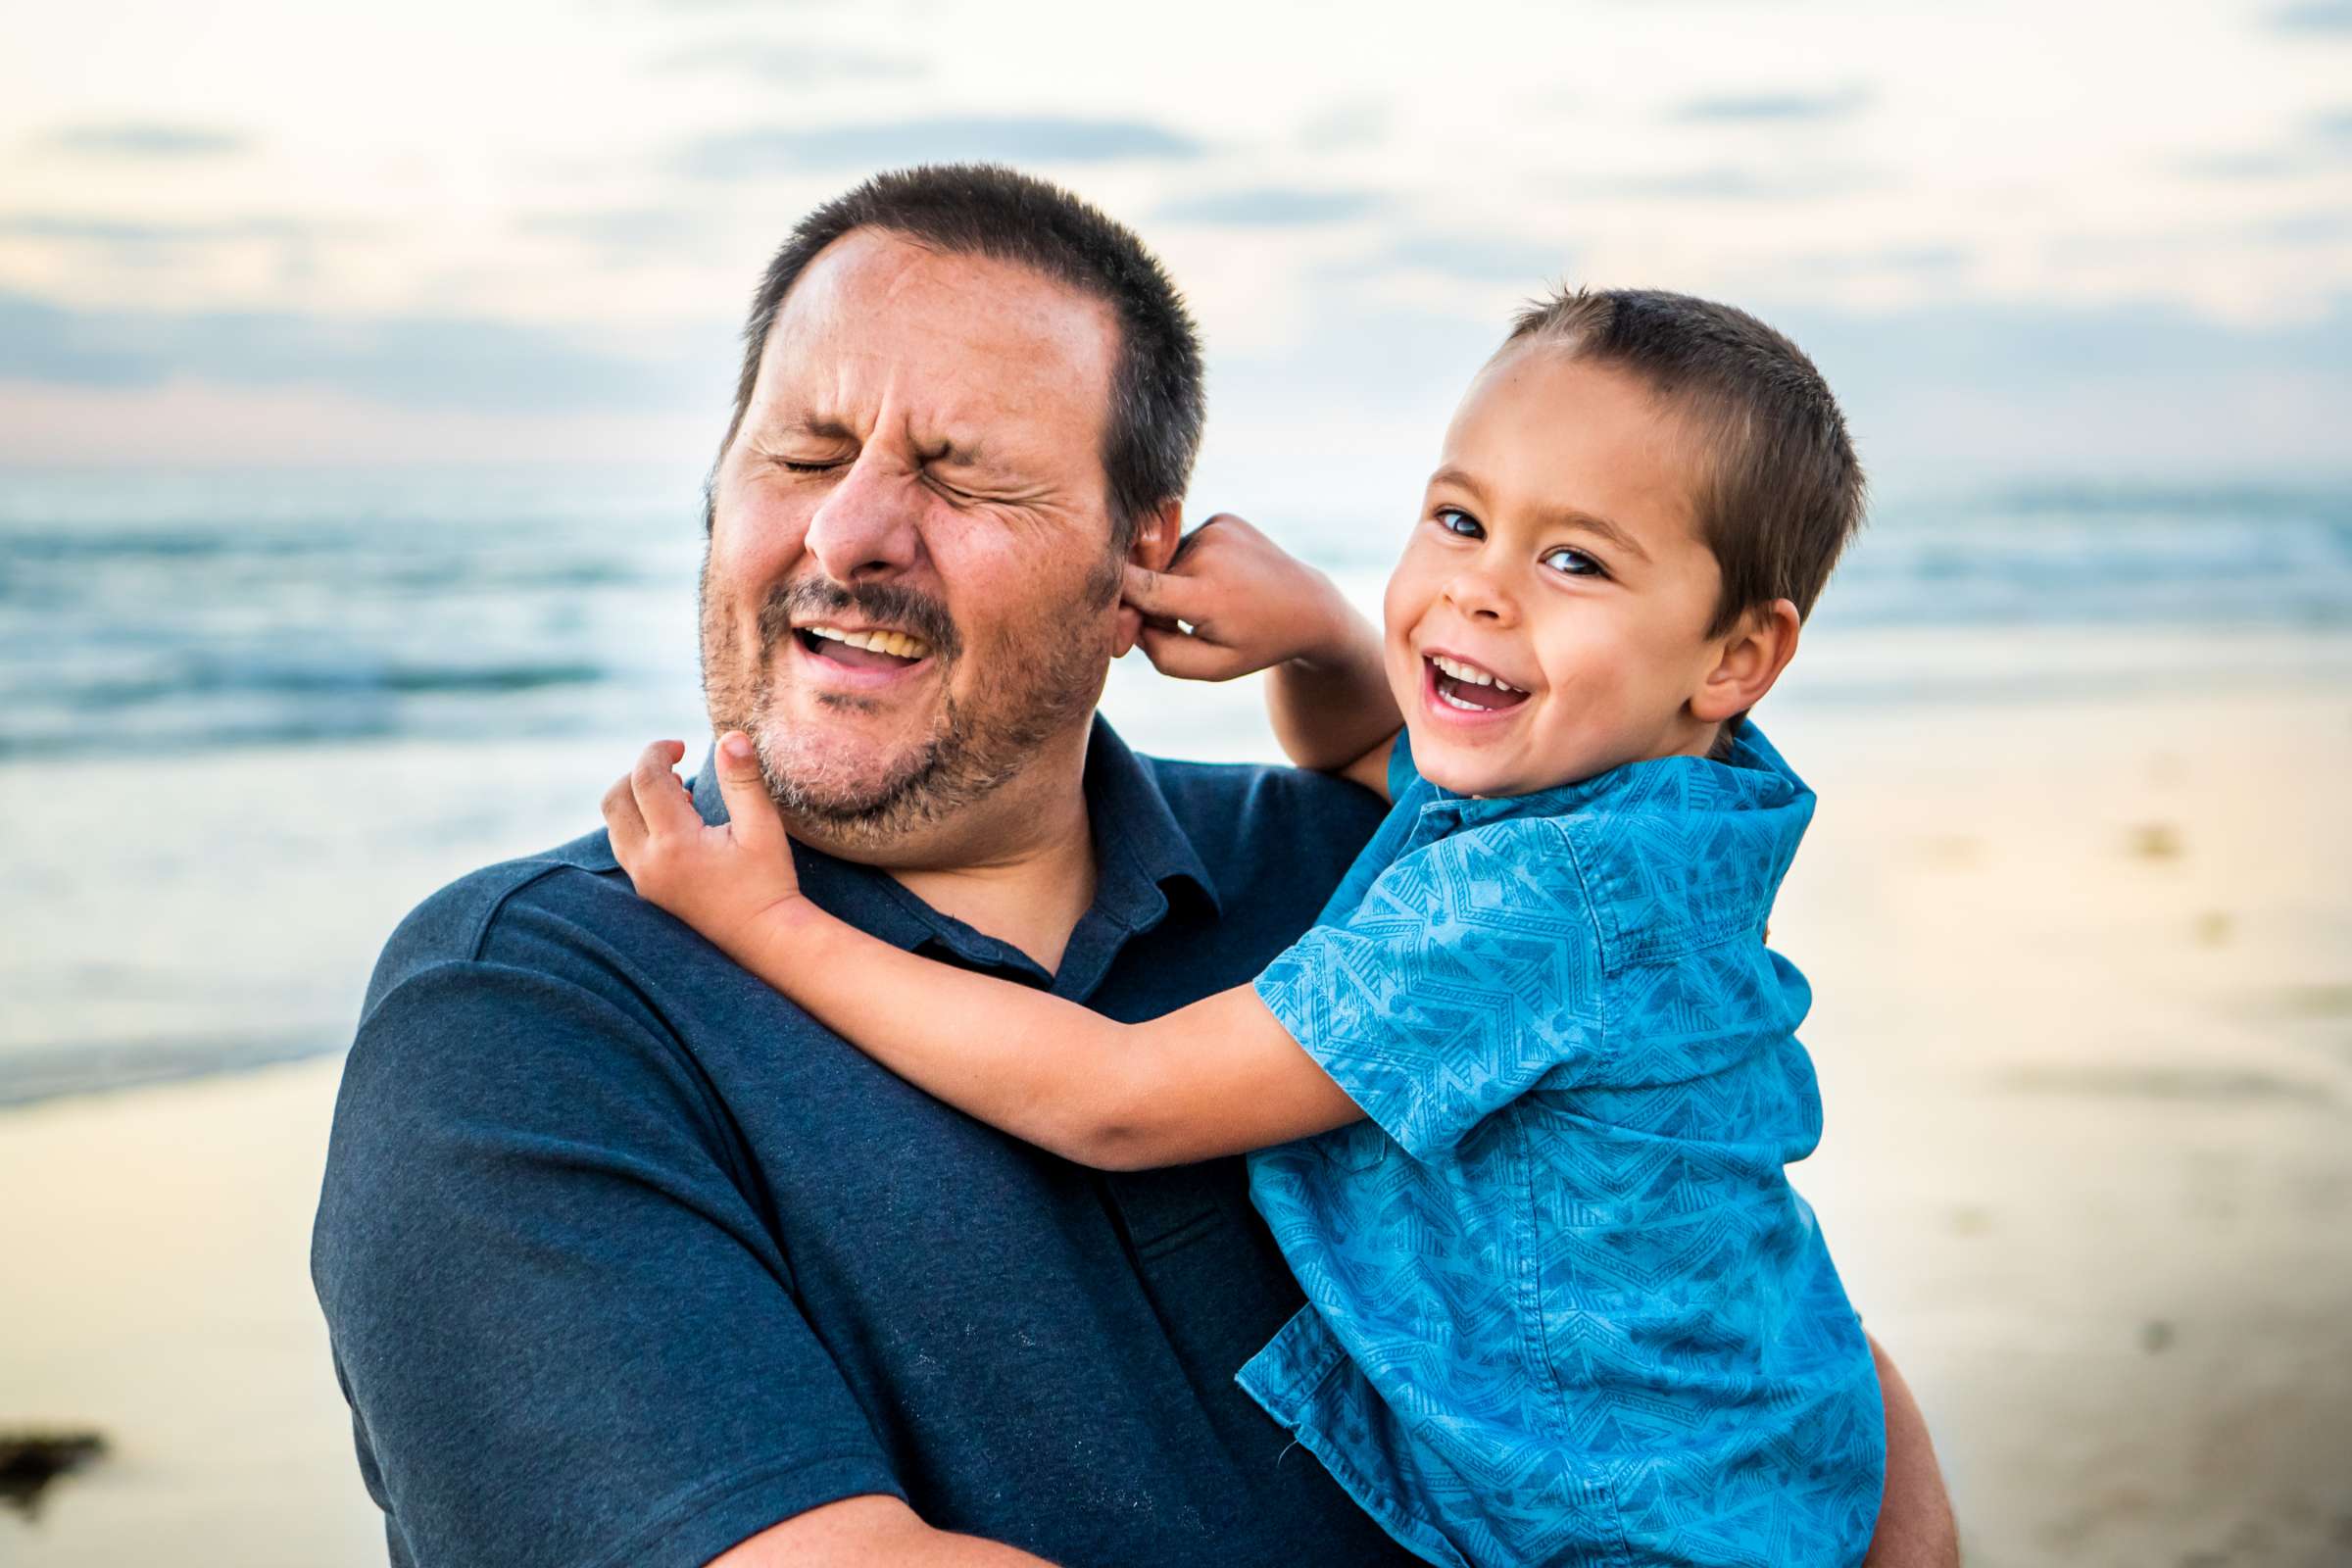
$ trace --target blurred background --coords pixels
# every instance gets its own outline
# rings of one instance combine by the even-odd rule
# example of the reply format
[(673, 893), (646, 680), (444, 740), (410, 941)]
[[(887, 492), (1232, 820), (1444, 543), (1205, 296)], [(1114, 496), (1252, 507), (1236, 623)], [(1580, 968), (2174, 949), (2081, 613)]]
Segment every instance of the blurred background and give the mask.
[[(1800, 1170), (1857, 1301), (1928, 1409), (1977, 1564), (2352, 1563), (2352, 4), (1650, 3), (1120, 7), (900, 0), (413, 0), (393, 6), (87, 0), (10, 12), (0, 65), (0, 1561), (29, 1564), (381, 1562), (306, 1274), (307, 1236), (340, 1054), (375, 951), (404, 910), (447, 878), (592, 827), (598, 794), (646, 737), (697, 731), (693, 603), (701, 476), (724, 425), (741, 310), (764, 259), (803, 211), (876, 170), (930, 159), (1001, 159), (1064, 182), (1139, 229), (1189, 294), (1208, 346), (1212, 416), (1192, 511), (1242, 511), (1374, 603), (1453, 401), (1520, 300), (1554, 281), (1664, 285), (1740, 302), (1795, 335), (1843, 396), (1876, 487), (1874, 518), (1761, 718), (1823, 801), (1774, 933), (1812, 979), (1829, 1139)], [(1253, 687), (1177, 688), (1131, 660), (1105, 701), (1131, 742), (1182, 756), (1273, 757)]]

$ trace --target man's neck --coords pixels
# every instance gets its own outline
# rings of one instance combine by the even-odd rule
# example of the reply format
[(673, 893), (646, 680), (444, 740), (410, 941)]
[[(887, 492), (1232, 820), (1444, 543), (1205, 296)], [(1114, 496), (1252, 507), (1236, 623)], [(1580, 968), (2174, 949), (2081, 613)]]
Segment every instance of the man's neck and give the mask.
[(1050, 744), (1013, 778), (985, 799), (957, 809), (941, 835), (879, 854), (818, 846), (882, 870), (933, 908), (1017, 949), (1050, 972), (1057, 969), (1071, 933), (1095, 899), (1096, 863), (1084, 779), (1091, 723)]

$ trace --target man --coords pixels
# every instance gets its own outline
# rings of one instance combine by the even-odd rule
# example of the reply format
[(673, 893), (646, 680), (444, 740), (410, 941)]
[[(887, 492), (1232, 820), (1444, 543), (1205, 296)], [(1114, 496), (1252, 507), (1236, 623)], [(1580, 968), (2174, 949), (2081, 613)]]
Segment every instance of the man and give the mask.
[[(1231, 1382), (1300, 1299), (1246, 1200), (1238, 1161), (1120, 1176), (1085, 1171), (982, 1128), (883, 1072), (631, 893), (601, 835), (466, 878), (420, 906), (386, 949), (345, 1075), (313, 1258), (363, 1461), (397, 1564), (1369, 1564), (1408, 1561)], [(712, 480), (702, 604), (704, 681), (712, 725), (752, 733), (815, 900), (887, 941), (1052, 989), (1117, 1017), (1147, 1017), (1248, 978), (1308, 923), (1380, 814), (1371, 795), (1313, 774), (1141, 760), (1091, 715), (1108, 664), (1140, 629), (1118, 593), (1124, 564), (1166, 565), (1202, 416), (1198, 347), (1175, 291), (1133, 236), (1060, 191), (1003, 170), (945, 167), (883, 176), (809, 215), (770, 268), (753, 309), (734, 419)], [(1950, 1561), (1950, 1522), (1917, 1410), (1886, 1365), (1892, 1473), (1879, 1560)], [(695, 798), (713, 820), (720, 808), (708, 766)]]

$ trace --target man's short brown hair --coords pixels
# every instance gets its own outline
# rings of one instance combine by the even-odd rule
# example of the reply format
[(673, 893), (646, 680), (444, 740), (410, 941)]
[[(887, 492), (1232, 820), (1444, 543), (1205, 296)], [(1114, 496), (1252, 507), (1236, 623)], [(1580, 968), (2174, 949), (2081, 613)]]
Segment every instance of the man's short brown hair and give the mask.
[(1702, 470), (1693, 481), (1693, 505), (1700, 535), (1719, 563), (1723, 584), (1710, 636), (1730, 631), (1747, 612), (1786, 597), (1808, 615), (1839, 556), (1863, 520), (1865, 481), (1841, 413), (1817, 368), (1789, 339), (1743, 311), (1686, 295), (1656, 290), (1566, 290), (1532, 304), (1518, 316), (1504, 347), (1532, 338), (1553, 343), (1583, 362), (1618, 368), (1639, 378), (1683, 417), (1704, 453)]

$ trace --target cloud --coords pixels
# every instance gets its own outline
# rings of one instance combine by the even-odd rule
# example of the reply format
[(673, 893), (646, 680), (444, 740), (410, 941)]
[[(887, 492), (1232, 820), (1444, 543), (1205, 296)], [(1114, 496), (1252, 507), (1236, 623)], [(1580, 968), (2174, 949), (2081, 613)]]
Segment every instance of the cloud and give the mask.
[(1373, 277), (1400, 271), (1427, 272), (1473, 284), (1514, 284), (1530, 294), (1559, 283), (1574, 271), (1575, 255), (1563, 246), (1445, 229), (1401, 236), (1387, 246), (1323, 270), (1321, 275), (1341, 279)]
[(1314, 190), (1292, 187), (1253, 187), (1205, 193), (1161, 204), (1152, 216), (1157, 221), (1244, 227), (1279, 227), (1309, 226), (1345, 222), (1373, 213), (1385, 204), (1385, 198), (1374, 192), (1348, 189)]
[(1299, 130), (1298, 140), (1302, 149), (1314, 152), (1342, 151), (1372, 145), (1384, 139), (1392, 120), (1388, 106), (1378, 100), (1361, 100), (1334, 106), (1314, 116)]
[(2272, 10), (2264, 19), (2266, 24), (2275, 30), (2291, 33), (2352, 33), (2352, 0), (2306, 0), (2306, 3), (2291, 4)]
[(1196, 159), (1206, 150), (1192, 137), (1146, 121), (1066, 117), (1001, 118), (942, 116), (850, 125), (748, 130), (703, 138), (687, 146), (677, 163), (686, 174), (718, 179), (750, 178), (808, 170), (896, 167), (924, 162), (1001, 162), (1014, 165)]
[(72, 215), (0, 213), (0, 238), (40, 239), (130, 248), (254, 240), (303, 241), (363, 231), (356, 225), (321, 223), (298, 219), (259, 217), (201, 221), (145, 221)]
[(2180, 161), (2175, 166), (2181, 173), (2195, 178), (2226, 181), (2251, 181), (2292, 177), (2308, 171), (2309, 159), (2304, 156), (2272, 150), (2237, 150), (2190, 156)]
[(215, 127), (145, 122), (84, 123), (61, 128), (46, 138), (49, 147), (78, 156), (134, 160), (164, 160), (220, 157), (247, 152), (251, 142), (241, 134)]
[(1794, 201), (1849, 194), (1879, 186), (1880, 177), (1852, 166), (1789, 166), (1769, 170), (1744, 166), (1721, 165), (1654, 174), (1614, 174), (1572, 178), (1565, 187), (1569, 195), (1637, 199), (1723, 201)]
[(661, 357), (604, 348), (589, 327), (570, 331), (478, 318), (416, 317), (343, 318), (262, 311), (190, 313), (78, 309), (22, 294), (0, 294), (0, 358), (12, 379), (92, 388), (136, 389), (190, 380), (245, 388), (318, 387), (412, 408), (552, 412), (671, 408), (696, 400), (721, 405), (730, 386), (731, 327), (714, 322), (708, 331), (670, 334), (675, 347)]
[(309, 277), (319, 263), (321, 243), (368, 234), (368, 225), (346, 221), (325, 221), (274, 216), (194, 220), (155, 220), (55, 213), (0, 213), (0, 246), (16, 243), (65, 253), (73, 267), (83, 271), (153, 272), (159, 270), (202, 265), (236, 247), (267, 247), (282, 284)]
[(1858, 86), (1831, 92), (1736, 94), (1701, 97), (1685, 102), (1671, 116), (1678, 121), (1700, 123), (1821, 122), (1848, 119), (1871, 103), (1871, 94)]
[(2258, 327), (2227, 322), (2175, 306), (2138, 304), (2090, 309), (1980, 303), (1874, 314), (1802, 307), (1761, 311), (1814, 357), (1853, 418), (1866, 461), (1892, 489), (1926, 481), (2036, 472), (2153, 476), (2191, 472), (2248, 472), (2273, 465), (2288, 471), (2344, 471), (2339, 414), (2352, 386), (2352, 297), (2316, 318)]
[(2328, 171), (2352, 158), (2352, 108), (2338, 108), (2308, 117), (2293, 139), (2285, 145), (2254, 149), (2236, 149), (2189, 157), (2174, 166), (2181, 172), (2194, 177), (2223, 180), (2265, 180), (2293, 178)]
[(1810, 279), (1865, 277), (1882, 274), (1924, 276), (1949, 274), (1966, 267), (1973, 259), (1972, 252), (1957, 244), (1904, 244), (1843, 253), (1812, 253), (1788, 256), (1772, 270)]
[(733, 74), (771, 85), (812, 86), (829, 81), (915, 80), (929, 74), (929, 63), (919, 56), (824, 45), (789, 45), (762, 38), (738, 38), (694, 46), (658, 58), (650, 68), (659, 74)]
[(2320, 245), (2352, 238), (2352, 210), (2324, 209), (2285, 215), (2264, 220), (2252, 226), (2250, 231), (2257, 239), (2288, 245)]
[(568, 241), (596, 250), (609, 262), (630, 262), (662, 256), (699, 253), (711, 231), (710, 221), (700, 215), (670, 206), (618, 209), (544, 212), (522, 216), (516, 221), (516, 230), (528, 236)]
[[(623, 342), (596, 324), (563, 329), (461, 318), (328, 318), (269, 312), (188, 314), (77, 310), (21, 294), (0, 297), (0, 452), (36, 457), (71, 435), (74, 451), (136, 466), (206, 456), (193, 430), (249, 460), (308, 461), (355, 451), (370, 462), (426, 464), (529, 452), (656, 451), (701, 460), (723, 418), (736, 360), (731, 321), (712, 318)], [(1846, 407), (1884, 494), (2038, 474), (2347, 473), (2340, 412), (2352, 397), (2352, 295), (2316, 318), (2253, 327), (2156, 304), (2096, 309), (1978, 303), (1887, 312), (1751, 302), (1816, 358)], [(1298, 334), (1257, 352), (1214, 355), (1211, 435), (1199, 501), (1275, 513), (1381, 518), (1418, 492), (1451, 403), (1504, 331), (1502, 311), (1448, 313), (1369, 306), (1343, 290), (1315, 290), (1302, 308)], [(157, 426), (155, 445), (117, 451), (125, 419)]]

